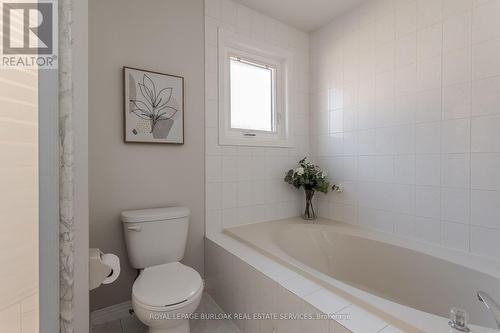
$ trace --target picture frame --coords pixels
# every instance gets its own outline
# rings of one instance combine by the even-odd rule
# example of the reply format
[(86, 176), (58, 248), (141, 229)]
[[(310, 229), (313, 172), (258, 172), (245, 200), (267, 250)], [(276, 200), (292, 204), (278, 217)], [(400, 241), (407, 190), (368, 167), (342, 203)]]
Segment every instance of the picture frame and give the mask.
[(180, 145), (184, 144), (184, 77), (147, 70), (124, 66), (123, 71), (124, 106), (124, 143), (152, 143), (175, 144)]

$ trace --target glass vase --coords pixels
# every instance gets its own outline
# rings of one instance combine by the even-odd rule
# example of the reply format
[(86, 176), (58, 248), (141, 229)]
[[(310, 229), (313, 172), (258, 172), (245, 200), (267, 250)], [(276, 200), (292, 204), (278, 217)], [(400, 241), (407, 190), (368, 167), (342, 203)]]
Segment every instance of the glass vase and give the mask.
[(306, 204), (304, 213), (302, 217), (305, 220), (314, 220), (317, 218), (313, 205), (313, 199), (315, 192), (314, 190), (307, 190), (306, 188), (305, 192), (306, 196)]

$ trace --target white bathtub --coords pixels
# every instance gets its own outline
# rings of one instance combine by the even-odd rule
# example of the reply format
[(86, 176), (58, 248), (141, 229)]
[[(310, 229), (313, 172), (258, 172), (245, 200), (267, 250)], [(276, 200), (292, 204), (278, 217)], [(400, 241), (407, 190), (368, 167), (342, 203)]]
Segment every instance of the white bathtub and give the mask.
[(390, 235), (324, 219), (320, 219), (313, 224), (306, 223), (298, 218), (235, 227), (225, 230), (225, 233), (246, 243), (304, 275), (386, 318), (403, 324), (405, 328), (416, 331), (433, 332), (442, 331), (443, 325), (451, 307), (459, 307), (468, 311), (471, 323), (481, 326), (473, 329), (477, 332), (487, 332), (496, 325), (491, 315), (478, 300), (476, 296), (477, 290), (484, 290), (494, 298), (500, 300), (500, 262), (479, 257), (474, 255), (397, 237)]

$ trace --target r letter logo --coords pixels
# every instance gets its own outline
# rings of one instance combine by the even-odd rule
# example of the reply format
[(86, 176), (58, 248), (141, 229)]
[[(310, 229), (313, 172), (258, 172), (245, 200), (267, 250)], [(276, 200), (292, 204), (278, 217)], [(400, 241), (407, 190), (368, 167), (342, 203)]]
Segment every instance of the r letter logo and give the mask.
[(1, 65), (5, 67), (16, 67), (20, 66), (24, 67), (57, 68), (57, 2), (53, 1), (40, 1), (38, 2), (2, 2), (2, 58)]

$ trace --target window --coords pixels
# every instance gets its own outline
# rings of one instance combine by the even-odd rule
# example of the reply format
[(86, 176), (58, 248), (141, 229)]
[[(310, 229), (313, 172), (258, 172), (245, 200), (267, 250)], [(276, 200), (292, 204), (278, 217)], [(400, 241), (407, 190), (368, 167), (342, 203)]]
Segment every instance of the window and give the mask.
[(230, 119), (231, 129), (254, 131), (275, 132), (276, 110), (275, 100), (276, 90), (275, 73), (277, 69), (265, 64), (259, 64), (246, 59), (242, 59), (237, 57), (230, 57)]
[(219, 30), (219, 145), (238, 145), (290, 147), (288, 124), (288, 91), (290, 84), (289, 69), (291, 58), (288, 52), (277, 49), (272, 46), (263, 45), (232, 34), (226, 34)]

